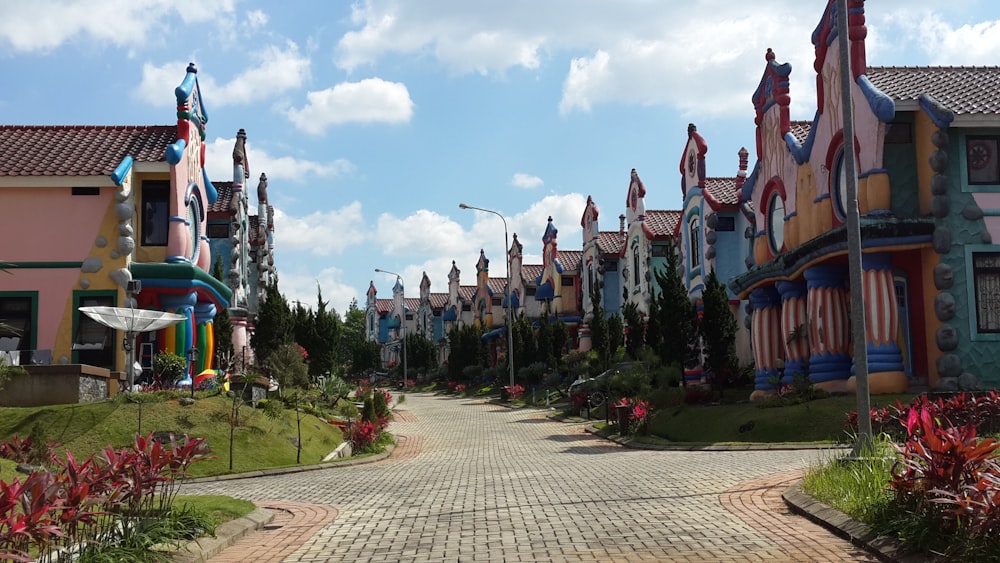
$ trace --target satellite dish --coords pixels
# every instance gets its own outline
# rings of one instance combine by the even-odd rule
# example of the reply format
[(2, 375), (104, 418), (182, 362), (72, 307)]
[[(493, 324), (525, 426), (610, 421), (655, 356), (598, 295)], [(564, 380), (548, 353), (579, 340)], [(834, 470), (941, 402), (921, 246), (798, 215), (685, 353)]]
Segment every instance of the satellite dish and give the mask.
[(136, 333), (142, 333), (156, 331), (188, 319), (185, 315), (153, 310), (139, 309), (129, 307), (86, 306), (77, 308), (100, 325), (127, 332), (123, 345), (127, 353), (126, 366), (133, 368), (126, 370), (128, 378), (128, 390), (132, 390), (136, 376), (133, 355), (133, 343)]

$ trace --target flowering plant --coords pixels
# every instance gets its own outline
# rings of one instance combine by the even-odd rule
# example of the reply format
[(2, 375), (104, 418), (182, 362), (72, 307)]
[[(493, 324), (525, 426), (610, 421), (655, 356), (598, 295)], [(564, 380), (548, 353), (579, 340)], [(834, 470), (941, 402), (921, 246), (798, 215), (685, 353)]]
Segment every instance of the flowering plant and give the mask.
[(378, 437), (379, 430), (375, 423), (362, 419), (357, 419), (348, 424), (345, 438), (350, 441), (355, 449), (362, 451), (371, 446)]
[(515, 400), (519, 398), (525, 392), (525, 388), (519, 384), (514, 384), (516, 385), (504, 387), (508, 390), (511, 399)]
[(650, 413), (648, 401), (637, 398), (623, 398), (615, 405), (618, 407), (624, 407), (628, 408), (627, 428), (620, 429), (623, 434), (645, 429), (649, 419)]

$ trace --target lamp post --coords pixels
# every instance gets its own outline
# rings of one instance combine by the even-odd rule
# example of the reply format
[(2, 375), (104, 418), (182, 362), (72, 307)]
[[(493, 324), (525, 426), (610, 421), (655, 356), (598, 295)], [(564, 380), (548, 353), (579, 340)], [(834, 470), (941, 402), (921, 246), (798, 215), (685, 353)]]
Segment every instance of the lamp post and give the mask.
[(511, 284), (511, 272), (510, 249), (508, 238), (508, 230), (506, 221), (503, 215), (497, 211), (468, 205), (464, 203), (460, 203), (459, 208), (464, 210), (471, 209), (493, 214), (499, 217), (504, 224), (505, 242), (504, 250), (507, 260), (507, 276), (505, 294), (507, 305), (507, 310), (505, 314), (505, 326), (507, 330), (507, 361), (509, 370), (510, 388), (513, 391), (514, 383), (514, 372), (512, 311), (513, 307), (510, 294)]
[(403, 378), (404, 386), (408, 378), (405, 340), (406, 334), (406, 316), (405, 293), (405, 281), (401, 275), (397, 273), (377, 268), (375, 268), (374, 272), (395, 275), (399, 280), (404, 289), (403, 302), (402, 304), (403, 312), (401, 320), (401, 332), (400, 332), (402, 344), (401, 345), (403, 368)]
[(189, 364), (191, 383), (191, 398), (194, 399), (195, 385), (195, 377), (196, 365), (200, 353), (197, 347), (193, 346), (187, 350), (187, 357)]

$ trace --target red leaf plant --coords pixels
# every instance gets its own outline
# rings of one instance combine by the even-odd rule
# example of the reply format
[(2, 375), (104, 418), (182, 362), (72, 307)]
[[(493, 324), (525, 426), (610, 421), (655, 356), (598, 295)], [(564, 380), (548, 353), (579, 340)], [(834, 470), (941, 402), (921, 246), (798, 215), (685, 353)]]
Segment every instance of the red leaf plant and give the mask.
[(348, 426), (345, 438), (351, 442), (355, 450), (362, 451), (371, 446), (377, 440), (379, 431), (375, 423), (361, 419), (358, 419), (351, 422)]
[(901, 457), (893, 467), (889, 484), (899, 497), (909, 497), (913, 495), (927, 496), (931, 491), (947, 491), (956, 493), (971, 485), (976, 485), (984, 471), (988, 470), (988, 461), (1000, 444), (992, 438), (978, 439), (975, 424), (968, 424), (957, 427), (943, 424), (932, 415), (931, 409), (915, 408), (909, 411), (906, 421), (907, 440), (901, 445), (895, 446)]

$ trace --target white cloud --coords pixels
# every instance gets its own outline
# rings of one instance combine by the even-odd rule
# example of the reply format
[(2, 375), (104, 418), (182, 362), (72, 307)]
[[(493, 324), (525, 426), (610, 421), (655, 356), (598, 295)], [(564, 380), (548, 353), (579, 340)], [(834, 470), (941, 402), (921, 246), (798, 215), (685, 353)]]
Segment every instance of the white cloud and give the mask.
[(275, 233), (275, 244), (276, 252), (282, 250), (306, 252), (316, 256), (325, 256), (342, 253), (348, 248), (361, 243), (366, 239), (365, 223), (362, 214), (362, 204), (356, 201), (337, 210), (317, 211), (305, 216), (290, 216), (277, 207), (274, 211)]
[(279, 265), (279, 289), (290, 303), (301, 302), (303, 306), (316, 310), (317, 306), (317, 283), (321, 289), (323, 299), (329, 303), (328, 308), (333, 307), (341, 317), (345, 314), (352, 299), (358, 299), (360, 307), (364, 307), (364, 298), (358, 294), (357, 289), (348, 285), (344, 280), (344, 273), (341, 269), (334, 267), (328, 267), (314, 273), (298, 269), (284, 270)]
[(523, 173), (515, 173), (511, 181), (512, 186), (524, 189), (532, 189), (540, 187), (545, 183), (540, 177)]
[(247, 13), (246, 17), (247, 25), (253, 30), (257, 30), (263, 28), (269, 21), (267, 14), (260, 10), (252, 10)]
[(959, 25), (947, 21), (942, 14), (934, 11), (904, 11), (900, 10), (886, 15), (883, 19), (886, 33), (899, 32), (909, 39), (906, 46), (915, 46), (926, 54), (931, 65), (996, 65), (996, 53), (1000, 51), (1000, 19), (989, 20)]
[(466, 234), (460, 224), (447, 217), (426, 209), (421, 209), (406, 217), (400, 218), (385, 212), (378, 217), (375, 237), (383, 252), (388, 255), (402, 256), (413, 255), (426, 255), (432, 250), (437, 254), (453, 256), (468, 251), (469, 245)]
[[(287, 42), (283, 48), (270, 45), (250, 55), (255, 62), (251, 66), (226, 83), (219, 83), (215, 78), (216, 74), (212, 70), (199, 67), (198, 81), (209, 108), (222, 107), (230, 105), (245, 105), (299, 88), (310, 77), (310, 61), (308, 57), (301, 55), (295, 42)], [(183, 80), (187, 62), (171, 61), (158, 66), (148, 62), (143, 64), (142, 79), (134, 92), (134, 96), (156, 107), (176, 106), (176, 100), (172, 95), (173, 89)]]
[(307, 93), (308, 104), (301, 109), (289, 109), (288, 116), (298, 129), (311, 134), (321, 134), (330, 126), (354, 122), (407, 123), (412, 118), (414, 105), (405, 84), (385, 81), (379, 78), (370, 78), (355, 82), (345, 82), (324, 90)]
[[(251, 176), (247, 183), (252, 187), (256, 186), (260, 173), (266, 173), (270, 181), (279, 180), (298, 183), (315, 180), (319, 178), (332, 179), (353, 173), (356, 167), (347, 159), (338, 159), (327, 162), (319, 162), (302, 159), (291, 156), (275, 156), (257, 147), (249, 139), (246, 145)], [(236, 138), (217, 138), (206, 146), (206, 165), (210, 178), (214, 181), (231, 181), (233, 174), (233, 163), (232, 154)]]
[(120, 47), (142, 45), (166, 25), (171, 16), (179, 17), (184, 24), (212, 22), (233, 12), (235, 0), (222, 0), (217, 2), (189, 3), (178, 4), (157, 0), (104, 0), (100, 2), (5, 2), (0, 20), (0, 40), (5, 40), (17, 51), (30, 52), (52, 50), (71, 40), (105, 43)]

